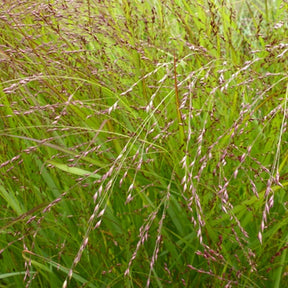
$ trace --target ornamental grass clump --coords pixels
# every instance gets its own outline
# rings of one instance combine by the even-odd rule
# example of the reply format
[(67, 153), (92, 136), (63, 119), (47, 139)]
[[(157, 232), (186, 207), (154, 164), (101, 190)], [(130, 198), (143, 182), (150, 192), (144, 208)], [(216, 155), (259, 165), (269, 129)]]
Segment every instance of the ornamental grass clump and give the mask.
[(287, 194), (288, 178), (287, 121), (288, 117), (287, 32), (288, 3), (284, 1), (158, 1), (35, 1), (19, 0), (15, 4), (8, 0), (0, 4), (0, 84), (1, 143), (0, 148), (0, 231), (0, 284), (4, 287), (282, 287), (288, 282), (288, 263)]

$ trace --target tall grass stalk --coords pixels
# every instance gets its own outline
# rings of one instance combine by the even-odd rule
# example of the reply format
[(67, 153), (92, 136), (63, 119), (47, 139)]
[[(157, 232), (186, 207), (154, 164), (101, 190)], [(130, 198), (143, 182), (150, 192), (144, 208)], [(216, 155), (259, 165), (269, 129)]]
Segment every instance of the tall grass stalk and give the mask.
[(0, 287), (274, 287), (285, 287), (288, 282), (288, 224), (287, 103), (288, 99), (287, 42), (288, 1), (183, 1), (57, 1), (20, 0), (0, 2), (0, 174)]

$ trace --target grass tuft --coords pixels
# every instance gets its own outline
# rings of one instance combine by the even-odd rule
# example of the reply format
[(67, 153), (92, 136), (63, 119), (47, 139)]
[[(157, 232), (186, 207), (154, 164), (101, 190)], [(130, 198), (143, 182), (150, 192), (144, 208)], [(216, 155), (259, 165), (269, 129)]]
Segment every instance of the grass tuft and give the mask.
[(129, 1), (38, 1), (18, 0), (14, 2), (2, 1), (0, 5), (0, 171), (1, 175), (0, 188), (0, 287), (279, 287), (284, 287), (288, 280), (287, 189), (288, 185), (287, 114), (288, 89), (287, 58), (288, 1), (271, 0), (259, 1)]

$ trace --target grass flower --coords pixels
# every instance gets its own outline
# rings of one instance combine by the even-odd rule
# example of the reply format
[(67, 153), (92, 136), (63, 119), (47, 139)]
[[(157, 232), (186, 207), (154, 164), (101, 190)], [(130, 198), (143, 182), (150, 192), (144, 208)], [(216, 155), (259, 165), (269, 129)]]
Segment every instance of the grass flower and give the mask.
[(287, 213), (288, 160), (287, 114), (288, 89), (287, 60), (287, 1), (184, 1), (58, 1), (18, 0), (14, 2), (2, 1), (0, 5), (0, 140), (0, 213), (1, 273), (0, 286), (28, 287), (283, 287), (287, 282), (288, 244)]

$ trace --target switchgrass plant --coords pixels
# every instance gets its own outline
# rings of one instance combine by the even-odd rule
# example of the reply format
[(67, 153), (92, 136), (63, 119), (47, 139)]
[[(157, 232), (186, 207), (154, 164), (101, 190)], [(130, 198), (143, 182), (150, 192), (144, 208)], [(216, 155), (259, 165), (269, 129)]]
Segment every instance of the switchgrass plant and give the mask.
[(0, 162), (1, 229), (0, 240), (0, 287), (284, 287), (288, 282), (288, 221), (287, 192), (288, 180), (287, 109), (288, 89), (287, 58), (288, 52), (287, 1), (187, 1), (183, 0), (171, 1), (36, 1), (1, 1), (0, 80), (1, 145)]

